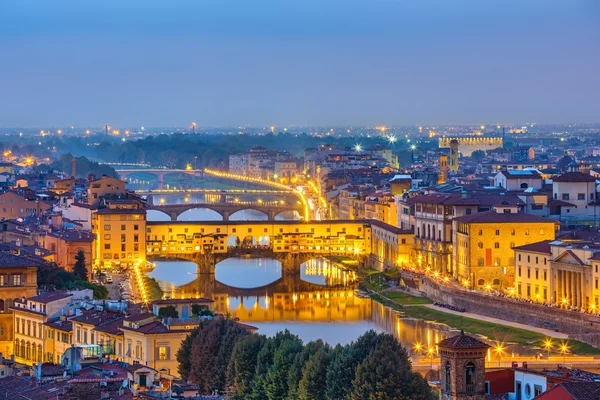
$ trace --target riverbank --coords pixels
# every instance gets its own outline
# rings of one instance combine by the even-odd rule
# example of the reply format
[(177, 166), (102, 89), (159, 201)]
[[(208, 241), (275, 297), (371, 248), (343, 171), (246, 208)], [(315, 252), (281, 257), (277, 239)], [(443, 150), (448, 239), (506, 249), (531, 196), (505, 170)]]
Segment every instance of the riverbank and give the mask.
[(364, 280), (360, 285), (369, 292), (371, 299), (378, 302), (387, 307), (400, 312), (407, 317), (444, 324), (455, 329), (459, 329), (472, 334), (483, 336), (492, 342), (496, 342), (501, 344), (512, 343), (539, 349), (544, 352), (544, 343), (550, 338), (554, 338), (553, 345), (554, 351), (558, 352), (561, 345), (565, 344), (568, 348), (568, 354), (585, 355), (600, 355), (600, 350), (586, 343), (567, 339), (565, 334), (554, 334), (550, 331), (542, 333), (536, 328), (519, 324), (519, 327), (511, 326), (511, 322), (502, 323), (498, 320), (487, 317), (487, 322), (475, 315), (470, 314), (471, 318), (452, 311), (431, 306), (433, 302), (425, 296), (414, 296), (403, 291), (391, 289), (386, 285), (379, 282), (376, 286), (383, 290), (375, 291), (369, 288), (376, 285), (371, 284), (366, 286)]

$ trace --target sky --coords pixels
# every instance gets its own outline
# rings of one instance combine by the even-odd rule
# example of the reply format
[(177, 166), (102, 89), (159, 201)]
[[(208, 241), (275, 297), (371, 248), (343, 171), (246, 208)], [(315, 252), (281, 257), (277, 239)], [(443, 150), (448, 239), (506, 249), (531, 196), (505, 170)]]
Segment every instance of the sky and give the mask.
[(188, 126), (193, 120), (201, 127), (317, 125), (345, 126), (392, 125), (600, 122), (600, 2), (591, 0), (239, 0), (0, 0), (0, 127), (92, 126)]

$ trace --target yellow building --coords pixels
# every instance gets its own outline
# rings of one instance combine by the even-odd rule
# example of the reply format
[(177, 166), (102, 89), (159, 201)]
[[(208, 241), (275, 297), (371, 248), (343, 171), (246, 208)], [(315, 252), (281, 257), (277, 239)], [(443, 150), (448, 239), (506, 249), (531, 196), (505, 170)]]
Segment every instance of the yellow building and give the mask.
[(414, 235), (412, 230), (403, 230), (395, 226), (377, 221), (370, 221), (372, 242), (371, 240), (371, 253), (369, 257), (369, 261), (370, 266), (383, 271), (396, 266), (405, 267), (409, 264), (409, 257), (414, 245)]
[(534, 301), (554, 304), (559, 307), (594, 312), (600, 311), (600, 247), (597, 243), (583, 241), (573, 242), (556, 240), (554, 241), (544, 241), (515, 248), (515, 289), (511, 293), (516, 297)]
[(14, 330), (13, 323), (12, 307), (15, 300), (24, 297), (36, 296), (37, 290), (37, 267), (39, 263), (27, 258), (14, 255), (7, 252), (0, 252), (0, 352), (6, 355), (13, 354), (13, 334)]
[(94, 248), (94, 267), (132, 266), (137, 260), (144, 263), (146, 243), (145, 239), (146, 221), (146, 213), (141, 203), (129, 200), (112, 201), (106, 208), (99, 209), (92, 214), (92, 231), (96, 236)]
[(169, 255), (192, 256), (196, 254), (215, 253), (226, 253), (229, 246), (239, 242), (242, 247), (258, 245), (272, 248), (274, 252), (309, 252), (318, 254), (357, 255), (367, 255), (371, 253), (371, 235), (369, 221), (352, 220), (354, 221), (313, 221), (306, 223), (299, 221), (208, 221), (198, 222), (176, 221), (155, 221), (147, 223), (146, 238), (148, 255)]
[(71, 347), (73, 342), (72, 327), (72, 322), (65, 317), (62, 316), (58, 319), (45, 322), (44, 326), (46, 330), (45, 343), (44, 351), (45, 355), (44, 361), (52, 362), (60, 365), (62, 357), (67, 349)]
[(545, 218), (523, 213), (517, 213), (515, 208), (507, 207), (495, 207), (494, 210), (458, 217), (453, 220), (453, 245), (454, 255), (453, 276), (468, 286), (479, 289), (500, 289), (514, 286), (514, 253), (512, 249), (516, 247), (545, 240), (553, 240), (555, 236), (555, 222)]
[(49, 319), (57, 317), (60, 313), (61, 308), (67, 305), (72, 298), (72, 294), (59, 291), (55, 291), (32, 297), (15, 300), (14, 305), (11, 309), (13, 310), (14, 332), (14, 347), (15, 361), (24, 364), (33, 365), (38, 362), (53, 361), (47, 359), (46, 342), (46, 333), (45, 324)]

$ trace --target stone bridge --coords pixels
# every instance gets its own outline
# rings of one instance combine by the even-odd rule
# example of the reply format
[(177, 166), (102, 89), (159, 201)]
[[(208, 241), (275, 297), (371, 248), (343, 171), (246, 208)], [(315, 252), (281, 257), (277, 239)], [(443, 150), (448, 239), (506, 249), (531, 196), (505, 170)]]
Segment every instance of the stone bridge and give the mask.
[(219, 253), (203, 253), (199, 252), (191, 254), (170, 254), (169, 258), (176, 259), (183, 259), (192, 261), (198, 264), (198, 274), (215, 274), (215, 265), (229, 258), (269, 258), (279, 261), (282, 265), (282, 270), (284, 273), (299, 274), (301, 264), (315, 258), (323, 255), (310, 252), (295, 253), (287, 252), (275, 252), (269, 248), (250, 248), (232, 247), (227, 252)]
[(200, 169), (195, 170), (177, 169), (148, 169), (139, 168), (135, 169), (117, 169), (115, 170), (121, 179), (127, 181), (130, 176), (135, 174), (144, 173), (151, 174), (156, 176), (160, 190), (164, 187), (164, 178), (166, 175), (174, 173), (185, 174), (196, 177), (204, 178), (204, 171)]
[(303, 216), (303, 207), (297, 204), (291, 205), (256, 203), (256, 204), (234, 203), (196, 203), (176, 204), (150, 205), (146, 206), (148, 210), (157, 210), (169, 215), (172, 221), (176, 221), (178, 216), (187, 210), (196, 209), (207, 209), (215, 211), (222, 216), (224, 221), (228, 221), (230, 216), (237, 211), (248, 210), (254, 210), (262, 212), (267, 215), (269, 221), (273, 221), (278, 214), (288, 211), (296, 211)]

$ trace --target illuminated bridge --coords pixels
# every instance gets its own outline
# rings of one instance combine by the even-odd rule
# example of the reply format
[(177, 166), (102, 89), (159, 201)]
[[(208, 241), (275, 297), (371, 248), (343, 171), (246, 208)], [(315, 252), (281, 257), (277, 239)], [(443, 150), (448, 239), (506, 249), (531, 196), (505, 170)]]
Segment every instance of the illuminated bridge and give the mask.
[(172, 169), (148, 168), (132, 168), (130, 169), (117, 169), (115, 170), (121, 179), (125, 181), (130, 181), (130, 176), (141, 173), (154, 175), (156, 178), (160, 189), (162, 189), (164, 185), (164, 180), (165, 176), (174, 173), (190, 175), (190, 176), (202, 178), (204, 177), (204, 170)]
[(147, 258), (160, 257), (186, 259), (196, 262), (199, 266), (199, 273), (213, 273), (217, 263), (231, 257), (254, 257), (273, 258), (281, 262), (283, 271), (298, 273), (301, 264), (315, 257), (330, 255), (348, 256), (356, 259), (360, 259), (371, 254), (371, 228), (368, 221), (355, 220), (341, 221), (313, 221), (306, 223), (299, 221), (205, 221), (199, 222), (177, 221), (151, 221), (147, 223), (146, 244)]
[(262, 212), (267, 216), (268, 220), (273, 221), (279, 215), (285, 212), (295, 211), (302, 215), (304, 208), (298, 203), (287, 204), (280, 201), (265, 202), (261, 201), (247, 202), (234, 201), (230, 203), (211, 202), (207, 203), (162, 204), (156, 205), (148, 204), (146, 209), (160, 211), (168, 215), (172, 221), (176, 221), (178, 216), (186, 211), (194, 209), (208, 209), (216, 212), (222, 217), (224, 221), (228, 221), (230, 216), (236, 212), (246, 210), (254, 210)]

